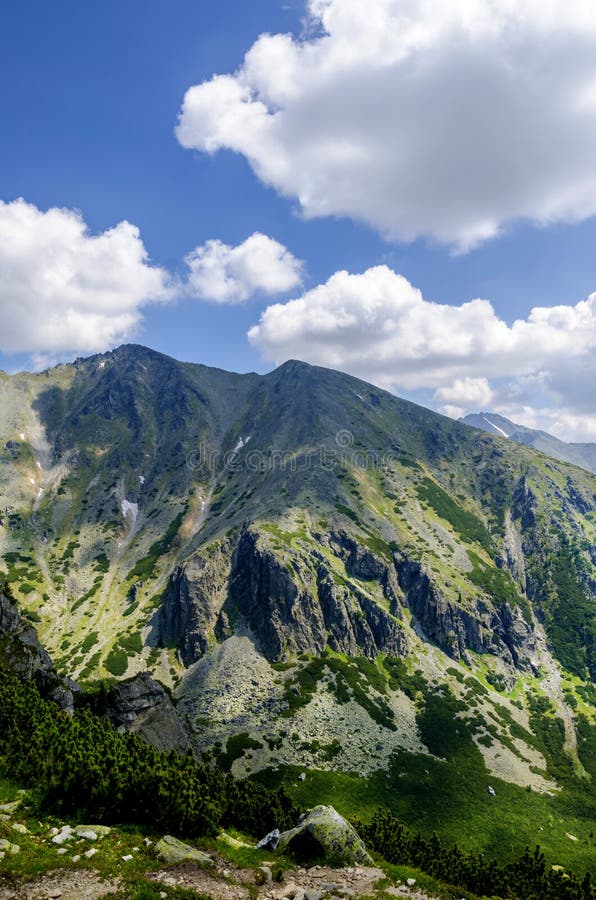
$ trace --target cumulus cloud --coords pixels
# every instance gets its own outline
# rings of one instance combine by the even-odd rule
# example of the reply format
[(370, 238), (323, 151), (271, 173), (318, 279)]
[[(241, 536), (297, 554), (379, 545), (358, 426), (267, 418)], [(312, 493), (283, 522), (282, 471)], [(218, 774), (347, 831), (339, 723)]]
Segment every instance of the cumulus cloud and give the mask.
[(148, 302), (168, 300), (172, 292), (169, 276), (163, 269), (151, 265), (137, 228), (125, 220), (98, 235), (91, 235), (80, 213), (71, 209), (52, 208), (44, 212), (21, 199), (7, 203), (0, 201), (0, 350), (5, 353), (23, 352), (53, 356), (68, 351), (93, 352), (106, 349), (128, 338), (140, 324), (142, 307)]
[(463, 377), (465, 378), (456, 378), (451, 385), (437, 389), (435, 396), (438, 401), (463, 403), (467, 406), (483, 407), (490, 403), (493, 397), (493, 392), (486, 378)]
[(261, 180), (284, 195), (296, 199), (306, 217), (340, 215), (368, 223), (390, 239), (409, 241), (424, 235), (463, 250), (497, 234), (509, 222), (520, 219), (543, 223), (580, 221), (596, 213), (596, 5), (590, 0), (453, 0), (368, 0), (309, 0), (306, 35), (298, 39), (288, 34), (263, 34), (248, 51), (239, 70), (188, 88), (176, 131), (181, 146), (212, 154), (223, 148), (243, 155)]
[(189, 293), (195, 297), (220, 303), (240, 303), (260, 292), (271, 295), (285, 292), (298, 286), (301, 281), (302, 263), (291, 254), (283, 245), (266, 235), (256, 232), (240, 244), (232, 247), (218, 240), (210, 240), (190, 253), (185, 260), (189, 268), (187, 287)]
[(343, 271), (335, 273), (327, 282), (290, 301), (269, 306), (248, 333), (249, 341), (269, 360), (279, 363), (291, 357), (349, 372), (394, 391), (431, 391), (435, 406), (447, 414), (456, 415), (489, 407), (506, 415), (517, 409), (527, 417), (530, 411), (546, 422), (545, 410), (557, 404), (559, 423), (567, 415), (567, 425), (581, 431), (580, 419), (596, 418), (593, 386), (596, 381), (596, 292), (574, 306), (535, 307), (525, 319), (518, 319), (510, 325), (501, 319), (487, 299), (475, 299), (457, 306), (427, 301), (408, 280), (385, 266), (378, 266), (356, 275)]

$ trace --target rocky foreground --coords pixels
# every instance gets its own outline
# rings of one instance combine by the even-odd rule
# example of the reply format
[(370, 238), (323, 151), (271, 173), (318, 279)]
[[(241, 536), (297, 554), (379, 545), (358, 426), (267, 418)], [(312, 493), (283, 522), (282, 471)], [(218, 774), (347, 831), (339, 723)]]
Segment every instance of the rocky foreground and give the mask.
[[(264, 839), (262, 851), (223, 832), (216, 841), (201, 850), (170, 835), (154, 840), (100, 825), (33, 822), (27, 815), (27, 796), (24, 792), (18, 799), (0, 806), (2, 833), (10, 836), (0, 839), (0, 900), (93, 900), (136, 897), (139, 882), (154, 886), (159, 898), (177, 897), (180, 889), (202, 898), (217, 900), (324, 900), (334, 898), (406, 896), (416, 900), (431, 900), (429, 895), (419, 890), (414, 877), (392, 881), (373, 862), (355, 831), (332, 807), (317, 806), (303, 816), (296, 827), (286, 832), (273, 832)], [(289, 849), (305, 852), (305, 848), (321, 860), (330, 859), (345, 865), (310, 865), (294, 866), (280, 853)], [(248, 854), (252, 865), (234, 861)], [(47, 869), (31, 878), (28, 870)]]
[[(284, 884), (279, 884), (266, 880), (263, 884), (255, 886), (255, 870), (226, 865), (221, 859), (222, 866), (213, 871), (206, 871), (196, 864), (189, 863), (155, 872), (149, 878), (157, 885), (164, 886), (159, 896), (166, 899), (168, 888), (184, 888), (216, 900), (239, 900), (257, 897), (269, 900), (322, 900), (335, 897), (339, 898), (364, 897), (373, 898), (408, 897), (412, 900), (432, 900), (431, 896), (418, 888), (412, 878), (409, 884), (385, 885), (383, 872), (376, 867), (334, 868), (319, 866), (290, 870), (285, 873)], [(119, 878), (103, 879), (99, 872), (88, 869), (80, 869), (75, 871), (59, 870), (42, 875), (30, 883), (16, 888), (0, 888), (0, 900), (92, 900), (99, 900), (120, 894), (121, 882)], [(376, 888), (380, 881), (384, 884), (383, 888)]]

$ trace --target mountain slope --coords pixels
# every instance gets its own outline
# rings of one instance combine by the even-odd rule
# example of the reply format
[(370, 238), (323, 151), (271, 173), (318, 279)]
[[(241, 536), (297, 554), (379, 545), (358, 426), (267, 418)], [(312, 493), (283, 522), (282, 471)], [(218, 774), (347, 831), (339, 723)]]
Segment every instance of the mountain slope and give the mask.
[(562, 441), (547, 432), (530, 428), (514, 423), (508, 419), (495, 413), (482, 412), (475, 414), (469, 414), (458, 420), (468, 425), (482, 430), (488, 433), (503, 436), (540, 451), (561, 461), (569, 462), (596, 473), (596, 443), (570, 443)]
[(371, 774), (390, 765), (396, 753), (434, 765), (443, 754), (433, 738), (433, 721), (461, 716), (470, 732), (466, 751), (493, 776), (546, 791), (566, 777), (587, 778), (587, 738), (593, 715), (588, 677), (592, 675), (596, 483), (593, 475), (438, 415), (343, 374), (291, 361), (266, 376), (232, 374), (176, 361), (140, 347), (129, 346), (39, 374), (1, 377), (0, 565), (62, 672), (83, 681), (128, 676), (147, 668), (175, 691), (183, 712), (193, 720), (198, 744), (223, 754), (235, 773), (265, 771), (282, 763)]

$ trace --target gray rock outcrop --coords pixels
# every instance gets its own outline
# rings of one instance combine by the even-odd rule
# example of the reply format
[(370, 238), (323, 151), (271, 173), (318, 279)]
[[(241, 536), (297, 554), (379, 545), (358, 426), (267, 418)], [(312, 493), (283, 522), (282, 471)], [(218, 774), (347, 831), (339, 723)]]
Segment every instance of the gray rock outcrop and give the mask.
[(213, 636), (226, 597), (231, 565), (232, 546), (228, 541), (209, 547), (193, 556), (183, 565), (177, 568), (169, 582), (162, 603), (153, 620), (153, 630), (149, 642), (162, 646), (177, 646), (183, 664), (190, 666), (204, 655)]
[(178, 714), (170, 697), (162, 685), (153, 679), (148, 672), (143, 672), (131, 679), (117, 683), (110, 690), (105, 701), (105, 713), (115, 727), (132, 731), (159, 750), (184, 752), (191, 748), (189, 730), (184, 719)]
[(365, 589), (338, 583), (322, 553), (311, 557), (293, 551), (290, 564), (273, 550), (267, 537), (255, 527), (244, 529), (234, 549), (228, 542), (197, 554), (175, 572), (171, 579), (161, 608), (154, 619), (154, 630), (150, 640), (161, 646), (177, 646), (183, 662), (188, 666), (203, 656), (211, 642), (229, 637), (240, 622), (254, 636), (263, 655), (272, 662), (300, 653), (321, 654), (327, 645), (345, 654), (375, 656), (379, 651), (402, 656), (406, 648), (398, 601), (399, 586), (394, 570), (346, 536), (337, 539), (336, 547), (350, 562), (356, 579), (378, 582), (390, 611), (373, 601)]
[(60, 677), (55, 669), (51, 658), (39, 641), (36, 629), (28, 623), (18, 610), (11, 598), (4, 591), (0, 589), (0, 664), (24, 680), (36, 682), (43, 696), (53, 700), (70, 714), (74, 709), (74, 695), (80, 691), (79, 685), (69, 679)]
[(519, 607), (512, 608), (507, 602), (497, 606), (478, 598), (472, 608), (466, 609), (447, 600), (441, 591), (433, 583), (429, 574), (421, 563), (396, 552), (394, 556), (400, 585), (405, 593), (405, 601), (416, 618), (426, 637), (432, 640), (446, 653), (453, 658), (467, 660), (467, 650), (496, 655), (511, 665), (524, 669), (532, 669), (535, 651), (534, 628), (524, 619)]

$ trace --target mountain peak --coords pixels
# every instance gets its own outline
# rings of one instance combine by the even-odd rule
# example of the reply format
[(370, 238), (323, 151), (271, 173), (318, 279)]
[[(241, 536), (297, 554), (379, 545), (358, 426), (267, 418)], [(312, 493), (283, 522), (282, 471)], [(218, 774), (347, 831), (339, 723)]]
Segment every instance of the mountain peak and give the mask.
[(492, 435), (504, 437), (533, 448), (558, 460), (575, 464), (592, 472), (596, 472), (596, 443), (568, 443), (544, 431), (530, 428), (512, 421), (496, 413), (488, 412), (470, 413), (458, 420), (463, 424), (480, 429)]

